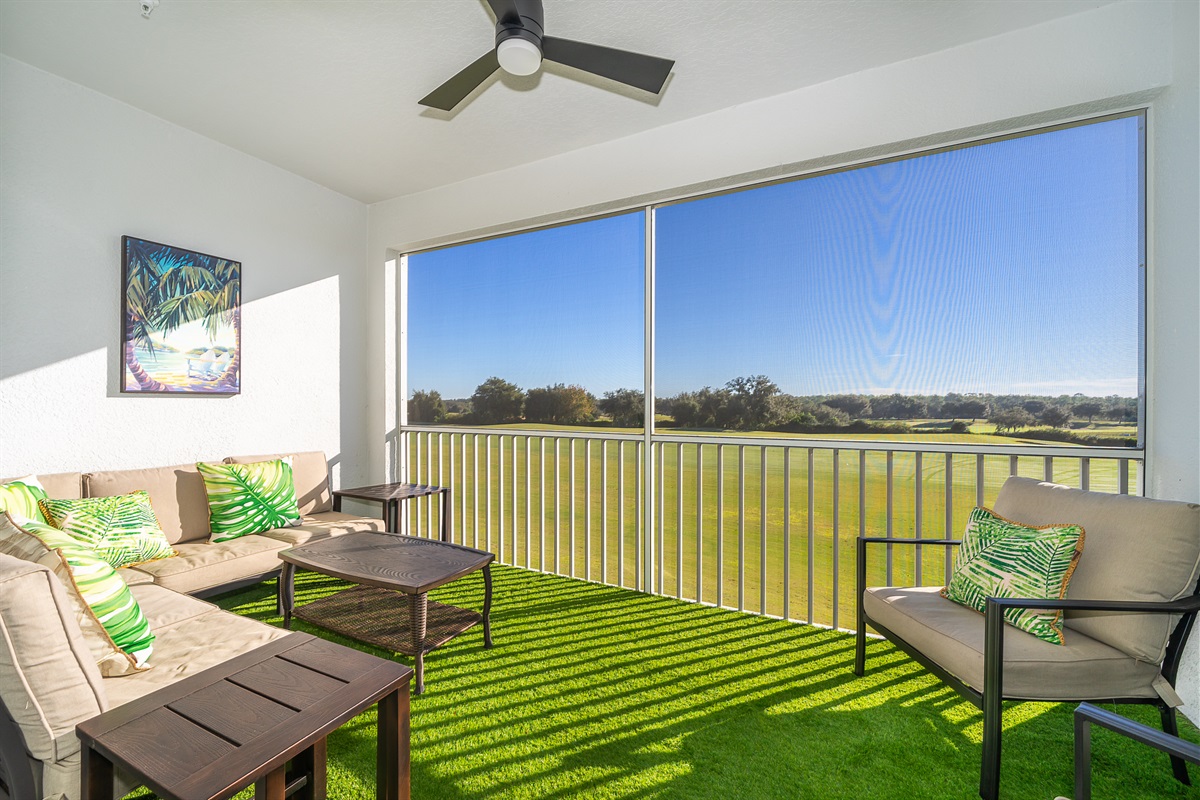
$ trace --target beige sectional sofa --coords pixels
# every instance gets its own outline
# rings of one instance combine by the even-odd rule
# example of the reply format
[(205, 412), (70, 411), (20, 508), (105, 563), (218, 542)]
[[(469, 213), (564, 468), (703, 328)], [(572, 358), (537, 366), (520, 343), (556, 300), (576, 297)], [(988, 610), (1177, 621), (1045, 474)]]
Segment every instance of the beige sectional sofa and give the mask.
[[(149, 492), (158, 521), (179, 555), (117, 571), (128, 583), (156, 637), (149, 670), (116, 677), (102, 677), (68, 603), (64, 587), (47, 567), (0, 553), (0, 729), (0, 782), (12, 788), (31, 778), (35, 798), (78, 799), (80, 750), (75, 724), (285, 635), (289, 632), (221, 610), (199, 598), (271, 578), (281, 571), (277, 552), (312, 539), (365, 530), (383, 531), (383, 520), (333, 511), (327, 464), (322, 452), (291, 453), (302, 522), (298, 527), (268, 531), (217, 544), (209, 544), (208, 507), (203, 483), (194, 464), (144, 469), (37, 476), (51, 497), (72, 498), (118, 495), (141, 489)], [(278, 455), (228, 457), (225, 462), (254, 462)], [(116, 775), (118, 797), (132, 788), (126, 776)], [(23, 749), (24, 759), (11, 755)]]

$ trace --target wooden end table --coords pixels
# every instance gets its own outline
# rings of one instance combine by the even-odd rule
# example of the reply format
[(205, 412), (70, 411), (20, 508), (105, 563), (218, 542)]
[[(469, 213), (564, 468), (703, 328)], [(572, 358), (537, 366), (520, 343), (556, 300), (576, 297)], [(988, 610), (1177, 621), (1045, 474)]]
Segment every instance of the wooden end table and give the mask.
[[(302, 633), (293, 633), (78, 724), (77, 733), (82, 745), (81, 786), (83, 800), (112, 800), (114, 765), (132, 774), (163, 800), (222, 800), (253, 784), (260, 800), (283, 800), (287, 797), (321, 800), (326, 798), (325, 737), (356, 715), (378, 702), (377, 797), (388, 800), (407, 800), (410, 796), (409, 684), (413, 671), (409, 667)], [(294, 774), (289, 778), (285, 770), (291, 760)]]
[(450, 520), (449, 488), (426, 485), (403, 483), (387, 483), (377, 485), (337, 490), (333, 491), (333, 511), (341, 511), (341, 501), (343, 497), (382, 503), (386, 530), (393, 533), (399, 533), (399, 505), (403, 501), (427, 496), (440, 494), (440, 540), (449, 542)]
[[(292, 615), (351, 638), (414, 657), (415, 661), (415, 695), (424, 692), (423, 656), (482, 620), (485, 648), (491, 648), (490, 612), (492, 589), (490, 566), (496, 557), (491, 553), (451, 543), (387, 533), (350, 533), (281, 551), (278, 555), (284, 563), (279, 588), (284, 627), (290, 627)], [(486, 593), (482, 613), (427, 600), (428, 591), (482, 569)], [(298, 567), (359, 584), (353, 587), (295, 608), (294, 575)]]

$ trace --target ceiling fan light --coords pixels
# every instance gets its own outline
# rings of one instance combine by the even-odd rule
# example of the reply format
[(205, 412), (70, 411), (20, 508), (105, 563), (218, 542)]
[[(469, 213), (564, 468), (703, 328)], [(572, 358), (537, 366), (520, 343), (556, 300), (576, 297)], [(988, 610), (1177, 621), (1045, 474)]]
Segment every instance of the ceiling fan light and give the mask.
[(521, 76), (531, 75), (539, 69), (542, 59), (541, 50), (533, 43), (524, 39), (513, 37), (500, 42), (497, 48), (497, 58), (502, 69), (511, 74)]

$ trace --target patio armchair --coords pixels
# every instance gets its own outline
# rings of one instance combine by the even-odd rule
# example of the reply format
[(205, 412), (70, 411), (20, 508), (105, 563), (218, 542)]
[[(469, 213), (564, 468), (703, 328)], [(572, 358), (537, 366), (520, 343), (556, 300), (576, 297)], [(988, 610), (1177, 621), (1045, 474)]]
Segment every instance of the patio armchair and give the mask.
[[(1064, 599), (988, 598), (984, 614), (941, 597), (940, 587), (868, 587), (868, 554), (878, 548), (919, 545), (954, 547), (959, 539), (858, 538), (855, 675), (864, 674), (867, 624), (983, 711), (983, 748), (979, 795), (986, 800), (999, 797), (1002, 701), (1141, 703), (1158, 707), (1164, 732), (1177, 736), (1176, 708), (1183, 704), (1174, 689), (1183, 650), (1200, 605), (1200, 505), (1086, 491), (1012, 476), (1002, 488), (993, 508), (998, 515), (1026, 525), (1079, 524), (1085, 529), (1084, 547)], [(1017, 607), (1064, 610), (1064, 645), (1048, 642), (1004, 623), (1004, 610)], [(1175, 778), (1189, 784), (1186, 761), (1171, 755)]]

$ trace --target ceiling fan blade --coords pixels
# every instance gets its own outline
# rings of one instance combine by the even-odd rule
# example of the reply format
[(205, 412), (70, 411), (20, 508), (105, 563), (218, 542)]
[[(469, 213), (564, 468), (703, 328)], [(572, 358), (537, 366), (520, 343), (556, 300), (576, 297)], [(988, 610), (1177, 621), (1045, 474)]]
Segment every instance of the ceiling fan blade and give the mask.
[(455, 107), (500, 67), (495, 50), (490, 50), (419, 101), (421, 105), (448, 111)]
[(672, 60), (581, 42), (553, 37), (542, 37), (542, 51), (545, 59), (576, 68), (657, 94), (662, 88), (674, 64)]
[(507, 17), (511, 21), (516, 21), (519, 17), (519, 12), (516, 0), (487, 0), (498, 22), (504, 21)]

